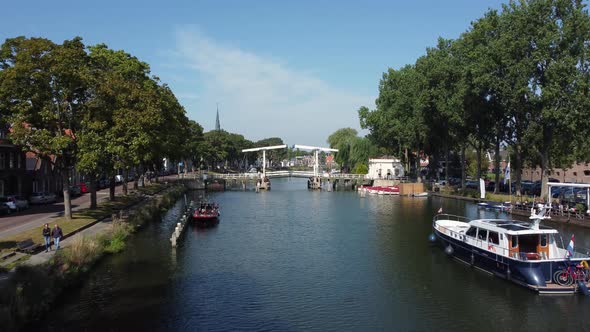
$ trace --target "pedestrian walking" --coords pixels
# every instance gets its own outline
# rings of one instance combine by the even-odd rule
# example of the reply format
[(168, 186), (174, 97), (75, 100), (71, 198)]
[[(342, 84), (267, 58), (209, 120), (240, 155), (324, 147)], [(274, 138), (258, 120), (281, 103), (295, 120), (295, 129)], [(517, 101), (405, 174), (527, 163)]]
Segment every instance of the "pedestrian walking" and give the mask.
[(58, 225), (56, 223), (52, 231), (52, 237), (54, 238), (54, 242), (56, 246), (56, 251), (60, 248), (59, 244), (61, 239), (63, 236), (62, 230)]
[(51, 250), (51, 229), (48, 223), (46, 223), (43, 228), (43, 232), (42, 233), (45, 241), (45, 245), (46, 249), (45, 252), (47, 252)]

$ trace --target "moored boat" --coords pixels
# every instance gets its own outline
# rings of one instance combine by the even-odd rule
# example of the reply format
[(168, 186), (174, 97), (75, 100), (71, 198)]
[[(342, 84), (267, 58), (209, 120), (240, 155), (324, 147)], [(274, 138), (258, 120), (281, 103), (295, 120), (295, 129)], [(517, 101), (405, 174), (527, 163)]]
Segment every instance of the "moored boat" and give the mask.
[(511, 203), (509, 202), (502, 203), (488, 202), (481, 202), (477, 203), (478, 208), (491, 209), (504, 211), (508, 211), (511, 210)]
[(220, 209), (218, 204), (212, 203), (208, 203), (202, 202), (198, 207), (194, 209), (192, 216), (193, 221), (197, 222), (206, 223), (218, 222), (220, 215)]
[(574, 251), (574, 240), (573, 235), (568, 247), (564, 248), (559, 232), (553, 228), (539, 225), (543, 219), (548, 218), (550, 206), (540, 205), (538, 213), (533, 213), (530, 222), (500, 219), (483, 219), (469, 220), (463, 217), (445, 214), (436, 215), (433, 220), (434, 240), (442, 244), (446, 253), (455, 258), (482, 271), (501, 277), (542, 294), (572, 294), (579, 291), (588, 292), (588, 283), (590, 274), (587, 268), (590, 256)]
[(398, 186), (390, 186), (386, 187), (378, 186), (367, 186), (369, 187), (364, 187), (364, 191), (365, 189), (369, 194), (388, 195), (399, 195), (400, 191)]

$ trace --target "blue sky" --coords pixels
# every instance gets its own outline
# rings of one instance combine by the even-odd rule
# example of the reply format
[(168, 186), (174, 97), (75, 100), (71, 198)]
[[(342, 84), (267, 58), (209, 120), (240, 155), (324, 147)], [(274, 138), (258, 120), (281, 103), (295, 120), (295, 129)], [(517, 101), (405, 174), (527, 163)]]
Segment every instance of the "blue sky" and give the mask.
[(349, 127), (360, 129), (356, 110), (363, 105), (373, 108), (381, 75), (389, 67), (397, 68), (415, 61), (429, 47), (435, 45), (438, 37), (455, 38), (469, 28), (470, 22), (482, 16), (488, 8), (498, 9), (504, 1), (457, 0), (397, 1), (168, 1), (126, 0), (86, 1), (13, 1), (3, 4), (3, 18), (0, 22), (0, 40), (21, 35), (43, 37), (59, 42), (77, 36), (82, 36), (86, 44), (105, 43), (114, 49), (123, 49), (151, 65), (152, 73), (171, 86), (189, 116), (209, 131), (215, 126), (215, 109), (218, 102), (222, 128), (254, 140), (277, 136), (284, 139), (285, 143), (326, 146), (326, 137), (338, 128)]

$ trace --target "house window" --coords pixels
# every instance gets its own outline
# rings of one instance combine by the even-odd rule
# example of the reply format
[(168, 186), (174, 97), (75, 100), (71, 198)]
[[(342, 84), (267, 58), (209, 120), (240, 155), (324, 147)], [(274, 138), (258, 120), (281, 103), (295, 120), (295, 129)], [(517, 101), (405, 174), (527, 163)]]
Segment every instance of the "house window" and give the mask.
[(9, 156), (9, 169), (13, 169), (15, 166), (14, 153), (10, 153), (8, 154)]
[(18, 154), (17, 155), (17, 168), (20, 169), (22, 168), (22, 157), (20, 153)]
[(0, 153), (0, 169), (4, 169), (5, 167), (5, 155), (4, 153)]
[(586, 176), (590, 176), (590, 170), (584, 170), (584, 175)]
[(558, 172), (557, 170), (556, 175), (559, 176), (560, 174), (559, 170)]
[(577, 176), (577, 172), (573, 172), (573, 175), (576, 176)]

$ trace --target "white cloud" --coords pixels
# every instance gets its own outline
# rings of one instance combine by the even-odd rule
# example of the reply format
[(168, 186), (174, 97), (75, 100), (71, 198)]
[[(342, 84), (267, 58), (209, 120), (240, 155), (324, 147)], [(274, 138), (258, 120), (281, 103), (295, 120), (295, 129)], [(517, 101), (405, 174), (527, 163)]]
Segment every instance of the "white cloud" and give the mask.
[(288, 144), (304, 144), (325, 146), (328, 135), (338, 128), (347, 127), (359, 128), (357, 110), (361, 105), (373, 106), (374, 97), (356, 95), (348, 91), (341, 91), (331, 86), (324, 81), (310, 74), (297, 71), (274, 59), (267, 58), (230, 46), (224, 45), (209, 38), (196, 28), (182, 28), (177, 31), (176, 49), (175, 53), (180, 55), (179, 61), (192, 70), (199, 80), (202, 91), (194, 91), (199, 94), (199, 100), (193, 100), (187, 108), (190, 117), (203, 124), (206, 130), (211, 129), (214, 123), (216, 102), (220, 102), (220, 114), (222, 129), (242, 134), (247, 138), (253, 140), (276, 136), (281, 137)]

